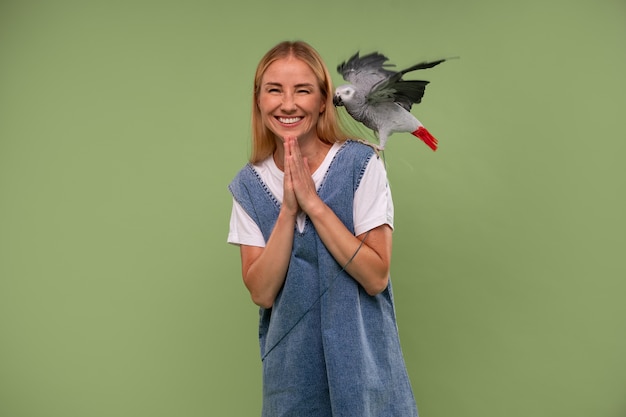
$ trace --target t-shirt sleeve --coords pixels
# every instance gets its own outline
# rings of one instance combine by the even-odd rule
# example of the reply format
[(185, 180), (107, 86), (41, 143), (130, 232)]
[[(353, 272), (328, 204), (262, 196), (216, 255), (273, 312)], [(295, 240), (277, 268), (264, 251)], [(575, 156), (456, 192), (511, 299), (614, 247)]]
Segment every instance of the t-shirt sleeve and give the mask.
[(385, 167), (382, 160), (374, 156), (369, 161), (358, 188), (355, 193), (353, 213), (354, 217), (355, 235), (359, 235), (381, 225), (386, 224), (393, 228), (394, 212), (393, 201)]
[(229, 230), (227, 241), (228, 243), (236, 245), (243, 245), (265, 247), (265, 240), (259, 227), (241, 206), (233, 199)]

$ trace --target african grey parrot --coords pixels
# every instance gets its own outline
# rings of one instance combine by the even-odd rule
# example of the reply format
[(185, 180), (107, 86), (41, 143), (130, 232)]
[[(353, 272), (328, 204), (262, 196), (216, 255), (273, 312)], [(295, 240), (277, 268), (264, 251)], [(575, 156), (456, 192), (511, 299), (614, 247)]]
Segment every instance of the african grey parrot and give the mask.
[(417, 118), (410, 113), (412, 104), (420, 103), (425, 91), (425, 87), (430, 82), (421, 80), (405, 80), (401, 77), (408, 72), (417, 70), (431, 68), (445, 61), (445, 59), (420, 63), (398, 72), (388, 70), (383, 67), (393, 66), (385, 63), (389, 59), (385, 56), (376, 52), (360, 57), (358, 52), (348, 60), (338, 65), (337, 70), (349, 84), (342, 85), (336, 88), (333, 101), (336, 106), (344, 106), (351, 117), (376, 132), (379, 140), (378, 149), (383, 150), (389, 136), (395, 132), (408, 132), (424, 141), (431, 149), (436, 150), (438, 141), (428, 131)]

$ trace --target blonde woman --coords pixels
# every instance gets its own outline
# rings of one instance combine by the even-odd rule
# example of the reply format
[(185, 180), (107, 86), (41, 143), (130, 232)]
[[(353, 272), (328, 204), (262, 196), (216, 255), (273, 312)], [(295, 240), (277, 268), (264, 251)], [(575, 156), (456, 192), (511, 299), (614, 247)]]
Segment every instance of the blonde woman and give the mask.
[(243, 280), (253, 300), (260, 308), (259, 338), (263, 370), (263, 417), (320, 417), (324, 416), (387, 417), (418, 416), (399, 341), (389, 274), (392, 248), (393, 205), (384, 165), (371, 147), (348, 138), (341, 128), (332, 101), (333, 89), (328, 70), (318, 53), (307, 42), (279, 42), (259, 62), (255, 75), (252, 106), (253, 146), (250, 160), (228, 187), (234, 197), (228, 241), (240, 247)]

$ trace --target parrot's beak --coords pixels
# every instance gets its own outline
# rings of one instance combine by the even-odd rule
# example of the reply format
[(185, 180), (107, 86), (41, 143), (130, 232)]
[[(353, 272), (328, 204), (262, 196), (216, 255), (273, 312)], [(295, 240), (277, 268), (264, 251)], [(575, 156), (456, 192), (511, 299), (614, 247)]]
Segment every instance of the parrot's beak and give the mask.
[(333, 103), (335, 107), (343, 106), (343, 102), (340, 96), (338, 95), (334, 95), (333, 99)]

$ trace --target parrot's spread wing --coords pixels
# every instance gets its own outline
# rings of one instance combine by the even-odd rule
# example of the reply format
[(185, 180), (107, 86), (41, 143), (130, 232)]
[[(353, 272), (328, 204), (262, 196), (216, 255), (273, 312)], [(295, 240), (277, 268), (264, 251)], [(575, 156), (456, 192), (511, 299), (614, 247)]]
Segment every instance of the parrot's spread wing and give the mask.
[(378, 83), (392, 76), (396, 72), (384, 69), (392, 65), (384, 63), (389, 59), (380, 53), (374, 52), (360, 57), (358, 52), (352, 56), (352, 57), (338, 65), (337, 70), (345, 80), (361, 89), (368, 90)]
[(420, 103), (423, 97), (426, 86), (429, 82), (424, 80), (403, 80), (402, 77), (406, 73), (417, 70), (431, 68), (445, 61), (445, 58), (440, 60), (420, 63), (398, 72), (395, 72), (372, 87), (367, 97), (368, 102), (373, 104), (385, 101), (393, 101), (399, 104), (408, 111), (410, 111), (412, 104)]
[(388, 79), (381, 82), (375, 86), (366, 97), (369, 104), (373, 104), (392, 101), (397, 103), (410, 112), (413, 103), (420, 103), (425, 91), (425, 87), (430, 82), (421, 80), (401, 80), (391, 81)]

